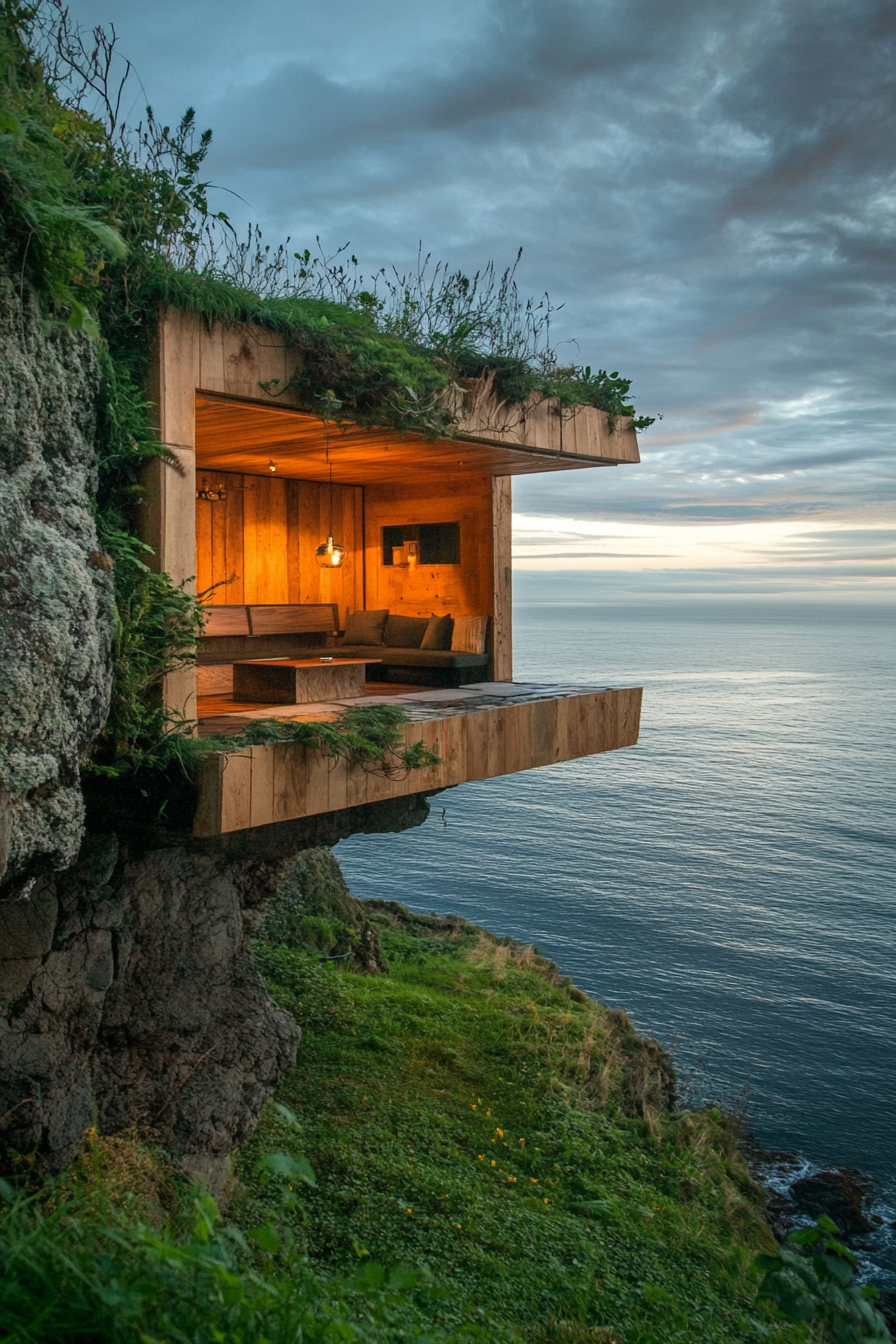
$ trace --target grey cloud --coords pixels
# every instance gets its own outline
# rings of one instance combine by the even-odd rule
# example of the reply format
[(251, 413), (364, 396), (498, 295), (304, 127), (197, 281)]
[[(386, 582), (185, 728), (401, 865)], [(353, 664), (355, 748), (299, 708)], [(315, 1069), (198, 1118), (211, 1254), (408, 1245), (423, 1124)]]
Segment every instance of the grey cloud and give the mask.
[(74, 9), (90, 21), (113, 17), (152, 97), (157, 84), (169, 115), (190, 102), (215, 129), (212, 175), (245, 197), (273, 240), (288, 232), (302, 247), (319, 233), (332, 246), (348, 240), (368, 268), (413, 262), (418, 244), (470, 270), (492, 256), (502, 264), (523, 244), (522, 287), (565, 302), (552, 327), (564, 358), (622, 369), (633, 378), (639, 408), (666, 418), (642, 438), (642, 467), (517, 482), (514, 495), (521, 510), (574, 515), (700, 519), (818, 517), (866, 520), (891, 494), (887, 468), (894, 444), (893, 334), (896, 330), (896, 178), (892, 162), (896, 12), (889, 0), (758, 0), (750, 6), (702, 0), (458, 0), (449, 12), (388, 0), (374, 7), (357, 0), (257, 0), (251, 25), (233, 0), (157, 1), (151, 11), (132, 0), (75, 0)]

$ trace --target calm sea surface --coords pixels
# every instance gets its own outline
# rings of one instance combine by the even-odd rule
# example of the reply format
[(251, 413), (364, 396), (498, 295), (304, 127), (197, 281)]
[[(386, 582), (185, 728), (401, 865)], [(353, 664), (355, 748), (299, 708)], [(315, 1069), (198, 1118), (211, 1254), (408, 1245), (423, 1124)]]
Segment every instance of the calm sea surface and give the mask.
[[(763, 1145), (801, 1152), (812, 1164), (853, 1165), (875, 1177), (890, 1217), (896, 1204), (896, 1003), (893, 950), (894, 872), (894, 626), (871, 612), (789, 608), (760, 613), (733, 608), (650, 610), (532, 606), (515, 609), (515, 680), (645, 686), (640, 745), (632, 749), (457, 788), (436, 798), (427, 825), (400, 835), (360, 836), (338, 845), (338, 858), (356, 895), (400, 900), (416, 910), (458, 913), (498, 933), (535, 943), (594, 997), (627, 1009), (639, 1029), (670, 1046), (694, 1096), (735, 1102), (745, 1095), (751, 1122)], [(896, 1259), (885, 1235), (874, 1239), (873, 1258), (895, 1283)]]

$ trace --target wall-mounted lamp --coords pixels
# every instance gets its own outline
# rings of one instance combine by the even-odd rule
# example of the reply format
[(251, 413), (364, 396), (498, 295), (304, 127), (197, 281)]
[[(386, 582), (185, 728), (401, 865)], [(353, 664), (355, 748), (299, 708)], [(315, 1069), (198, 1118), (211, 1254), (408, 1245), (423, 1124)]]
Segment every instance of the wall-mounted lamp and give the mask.
[(277, 469), (276, 465), (273, 460), (269, 460), (268, 467), (269, 472), (274, 473)]

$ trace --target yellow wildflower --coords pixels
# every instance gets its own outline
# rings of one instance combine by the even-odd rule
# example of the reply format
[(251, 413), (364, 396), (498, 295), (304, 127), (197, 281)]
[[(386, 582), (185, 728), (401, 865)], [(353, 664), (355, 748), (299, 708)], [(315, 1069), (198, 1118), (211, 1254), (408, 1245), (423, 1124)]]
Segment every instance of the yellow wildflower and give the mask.
[(501, 1140), (505, 1137), (504, 1132), (501, 1128), (496, 1127), (496, 1133)]
[(496, 1161), (493, 1159), (490, 1164), (492, 1168), (496, 1167), (497, 1165)]
[(530, 1182), (534, 1184), (538, 1184), (538, 1179), (536, 1178), (530, 1178)]

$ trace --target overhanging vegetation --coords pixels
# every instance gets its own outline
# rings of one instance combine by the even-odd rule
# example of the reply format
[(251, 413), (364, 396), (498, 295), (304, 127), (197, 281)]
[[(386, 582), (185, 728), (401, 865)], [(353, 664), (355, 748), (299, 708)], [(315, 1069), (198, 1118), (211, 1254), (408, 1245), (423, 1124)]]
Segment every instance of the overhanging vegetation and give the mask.
[(138, 126), (123, 125), (119, 115), (130, 67), (116, 52), (114, 37), (101, 29), (83, 35), (53, 0), (4, 0), (0, 9), (0, 201), (5, 223), (1, 260), (52, 322), (63, 322), (95, 340), (102, 373), (99, 480), (96, 507), (101, 542), (115, 565), (120, 632), (111, 715), (97, 753), (100, 766), (155, 760), (163, 737), (179, 730), (157, 708), (163, 675), (191, 658), (199, 617), (194, 599), (152, 574), (134, 538), (144, 493), (140, 476), (149, 459), (169, 456), (157, 435), (145, 389), (160, 305), (198, 313), (209, 322), (249, 323), (282, 333), (300, 357), (288, 386), (309, 408), (359, 422), (446, 436), (453, 430), (452, 398), (445, 395), (460, 380), (489, 373), (506, 402), (551, 397), (561, 413), (578, 405), (598, 406), (611, 416), (632, 415), (629, 381), (613, 371), (560, 365), (550, 344), (551, 302), (520, 299), (513, 266), (499, 274), (491, 264), (470, 278), (422, 255), (414, 272), (362, 276), (355, 258), (266, 245), (256, 229), (238, 241), (225, 214), (212, 209), (202, 172), (212, 133), (198, 133), (192, 108), (174, 128), (160, 125), (149, 107)]

